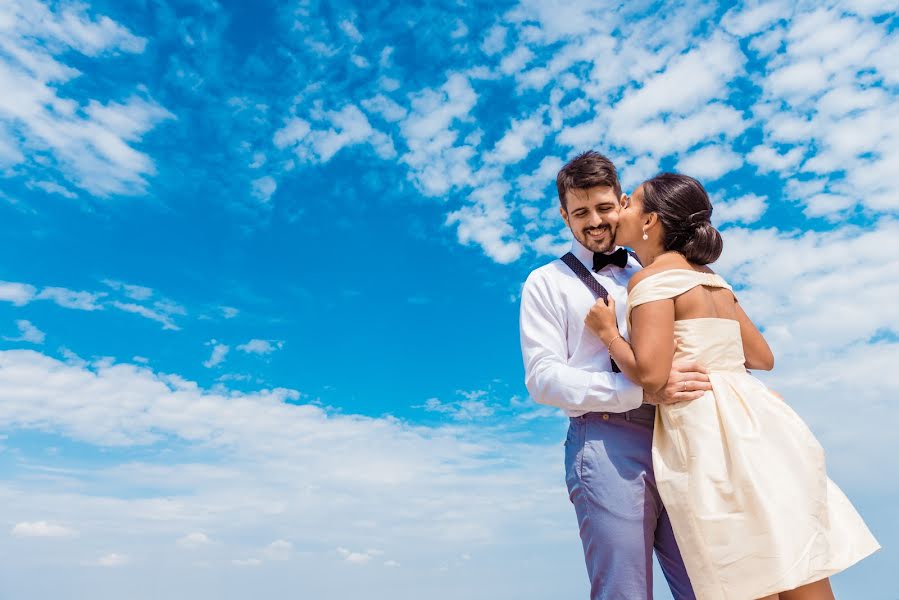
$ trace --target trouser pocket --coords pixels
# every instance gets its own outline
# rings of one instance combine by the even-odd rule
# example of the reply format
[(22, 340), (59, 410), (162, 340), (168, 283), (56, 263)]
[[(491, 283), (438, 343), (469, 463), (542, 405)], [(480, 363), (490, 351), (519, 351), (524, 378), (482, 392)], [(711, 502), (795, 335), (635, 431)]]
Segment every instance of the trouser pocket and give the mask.
[(586, 421), (582, 418), (571, 418), (565, 444), (565, 454), (564, 458), (565, 464), (566, 484), (569, 492), (569, 496), (572, 500), (580, 484), (583, 460)]

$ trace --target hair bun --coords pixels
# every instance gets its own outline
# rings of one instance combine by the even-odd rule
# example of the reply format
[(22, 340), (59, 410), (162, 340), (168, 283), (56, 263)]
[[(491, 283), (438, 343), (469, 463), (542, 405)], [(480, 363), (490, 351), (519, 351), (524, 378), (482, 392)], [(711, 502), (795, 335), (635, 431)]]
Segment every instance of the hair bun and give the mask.
[(711, 208), (703, 210), (697, 211), (688, 216), (687, 221), (691, 227), (695, 228), (701, 225), (710, 224), (710, 220), (712, 212)]
[(683, 247), (681, 251), (689, 261), (699, 264), (707, 264), (715, 262), (720, 256), (723, 249), (723, 240), (718, 230), (712, 225), (710, 221), (706, 220), (696, 225), (694, 231)]

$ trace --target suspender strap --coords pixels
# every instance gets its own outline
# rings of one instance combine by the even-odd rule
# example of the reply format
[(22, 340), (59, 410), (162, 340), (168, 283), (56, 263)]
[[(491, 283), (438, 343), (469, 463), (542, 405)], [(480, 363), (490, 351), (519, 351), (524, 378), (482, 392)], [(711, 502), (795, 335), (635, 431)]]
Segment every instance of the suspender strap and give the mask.
[[(609, 295), (606, 289), (597, 281), (586, 267), (577, 259), (573, 253), (569, 252), (560, 259), (562, 260), (597, 298), (607, 299)], [(610, 355), (610, 359), (612, 371), (616, 373), (621, 373), (620, 369)]]

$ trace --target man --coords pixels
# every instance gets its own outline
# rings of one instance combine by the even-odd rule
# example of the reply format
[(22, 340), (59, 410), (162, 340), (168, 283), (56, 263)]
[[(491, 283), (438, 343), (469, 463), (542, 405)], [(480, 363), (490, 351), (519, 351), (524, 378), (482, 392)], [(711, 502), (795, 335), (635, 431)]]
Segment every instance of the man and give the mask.
[[(652, 554), (653, 548), (676, 600), (695, 598), (667, 516), (656, 489), (652, 470), (651, 447), (655, 404), (693, 400), (711, 388), (708, 377), (698, 365), (674, 364), (664, 391), (652, 398), (614, 369), (604, 344), (585, 327), (584, 320), (597, 297), (563, 260), (556, 260), (531, 272), (522, 290), (520, 326), (526, 385), (535, 401), (564, 409), (570, 418), (565, 454), (566, 483), (578, 520), (593, 600), (648, 600), (652, 598)], [(624, 314), (628, 281), (641, 265), (614, 242), (621, 202), (625, 202), (614, 165), (605, 156), (592, 151), (579, 155), (561, 169), (556, 180), (562, 218), (574, 236), (571, 253), (605, 289), (615, 299), (621, 336), (627, 337)]]

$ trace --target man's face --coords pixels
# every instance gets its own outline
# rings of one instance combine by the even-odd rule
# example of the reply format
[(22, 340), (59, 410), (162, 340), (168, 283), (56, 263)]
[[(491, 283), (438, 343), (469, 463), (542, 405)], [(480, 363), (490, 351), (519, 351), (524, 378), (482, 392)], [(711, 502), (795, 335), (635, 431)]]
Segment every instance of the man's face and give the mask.
[(608, 252), (615, 244), (615, 237), (619, 216), (620, 204), (613, 188), (609, 186), (597, 186), (585, 189), (571, 189), (566, 194), (567, 209), (560, 207), (562, 217), (571, 230), (575, 238), (586, 248), (594, 252)]

